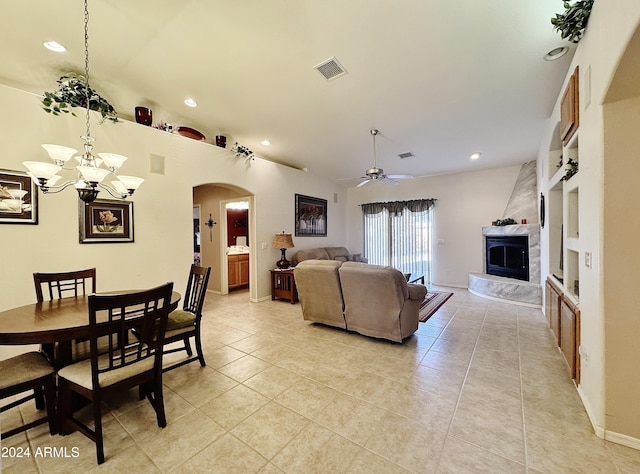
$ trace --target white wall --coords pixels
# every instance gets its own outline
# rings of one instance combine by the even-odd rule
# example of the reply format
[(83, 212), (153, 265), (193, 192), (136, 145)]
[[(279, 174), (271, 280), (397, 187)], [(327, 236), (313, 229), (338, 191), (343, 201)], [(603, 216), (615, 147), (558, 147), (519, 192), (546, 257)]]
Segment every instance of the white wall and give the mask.
[[(230, 183), (245, 189), (255, 195), (256, 227), (256, 269), (252, 286), (258, 299), (270, 296), (268, 271), (279, 258), (279, 250), (270, 248), (276, 232), (294, 231), (294, 194), (298, 193), (326, 199), (328, 203), (328, 236), (324, 238), (293, 238), (297, 248), (325, 245), (342, 245), (346, 238), (344, 219), (345, 199), (333, 200), (333, 195), (345, 192), (334, 182), (260, 159), (248, 162), (237, 158), (227, 150), (130, 122), (97, 124), (94, 116), (91, 134), (96, 138), (95, 151), (120, 153), (129, 157), (121, 173), (140, 176), (146, 180), (134, 196), (135, 243), (78, 244), (78, 201), (76, 193), (70, 188), (58, 194), (39, 196), (39, 225), (16, 225), (0, 224), (0, 245), (2, 249), (0, 280), (0, 310), (33, 302), (35, 297), (31, 273), (38, 271), (63, 271), (96, 266), (98, 271), (98, 290), (147, 287), (172, 280), (179, 291), (184, 288), (189, 266), (192, 261), (192, 191), (194, 186), (209, 183)], [(84, 119), (80, 117), (49, 115), (41, 110), (39, 96), (0, 85), (0, 141), (3, 145), (0, 168), (23, 171), (22, 160), (50, 160), (39, 144), (54, 143), (80, 148), (84, 131)], [(149, 174), (149, 154), (165, 156), (166, 175)], [(267, 242), (266, 251), (258, 245)], [(104, 191), (100, 198), (108, 197)]]
[(468, 275), (472, 272), (483, 272), (483, 251), (484, 241), (481, 227), (489, 225), (493, 221), (502, 217), (521, 168), (521, 165), (494, 169), (442, 175), (405, 181), (396, 186), (373, 182), (363, 187), (349, 189), (347, 206), (348, 238), (348, 248), (353, 252), (361, 252), (363, 247), (362, 213), (359, 204), (370, 202), (379, 202), (434, 198), (438, 199), (433, 212), (433, 245), (432, 284), (466, 288), (468, 284)]
[[(616, 246), (619, 242), (604, 242), (604, 217), (614, 209), (605, 208), (605, 162), (607, 158), (603, 136), (603, 105), (620, 60), (632, 35), (640, 23), (640, 3), (636, 0), (610, 0), (606, 2), (595, 2), (586, 33), (577, 48), (567, 78), (576, 66), (580, 67), (580, 86), (579, 164), (580, 202), (579, 210), (580, 230), (580, 252), (581, 370), (580, 393), (597, 435), (640, 449), (640, 438), (637, 423), (633, 430), (621, 428), (624, 424), (608, 426), (607, 414), (610, 410), (618, 413), (626, 413), (630, 420), (640, 419), (640, 408), (636, 402), (638, 393), (629, 391), (633, 386), (612, 378), (607, 382), (608, 362), (616, 359), (619, 349), (624, 350), (629, 364), (637, 364), (639, 352), (636, 348), (630, 358), (628, 347), (606, 343), (606, 319), (611, 316), (606, 312), (605, 287), (621, 284), (616, 278), (604, 276), (607, 246)], [(556, 104), (540, 149), (539, 170), (549, 170), (548, 159), (549, 145), (554, 128), (560, 117), (560, 96)], [(549, 246), (548, 226), (541, 236), (543, 250)], [(592, 253), (592, 265), (589, 269), (583, 264), (585, 251)], [(624, 407), (608, 405), (613, 399), (629, 401)], [(545, 189), (548, 177), (539, 173), (539, 188)], [(619, 272), (617, 277), (621, 279), (631, 278), (626, 272)], [(637, 287), (640, 281), (626, 281), (626, 284)], [(637, 318), (636, 314), (628, 314), (629, 318)], [(632, 175), (636, 169), (630, 168)], [(613, 181), (609, 186), (617, 186)]]

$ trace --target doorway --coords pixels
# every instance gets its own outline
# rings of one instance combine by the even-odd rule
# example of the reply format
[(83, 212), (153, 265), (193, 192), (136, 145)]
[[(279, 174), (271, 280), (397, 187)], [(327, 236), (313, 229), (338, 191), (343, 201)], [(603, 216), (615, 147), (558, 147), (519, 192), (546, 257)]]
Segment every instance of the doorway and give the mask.
[[(245, 189), (230, 184), (220, 183), (210, 183), (193, 187), (193, 207), (200, 206), (200, 253), (201, 265), (212, 269), (208, 287), (209, 291), (224, 295), (229, 293), (228, 280), (229, 276), (228, 265), (228, 222), (226, 208), (227, 203), (243, 201), (248, 202), (246, 232), (236, 235), (236, 246), (243, 243), (243, 239), (237, 242), (238, 237), (246, 236), (246, 245), (248, 249), (249, 283), (245, 288), (250, 288), (247, 297), (253, 301), (257, 301), (256, 270), (256, 236), (254, 196)], [(238, 223), (237, 229), (242, 229), (242, 223)], [(235, 225), (235, 218), (229, 225)]]
[(250, 257), (251, 242), (249, 234), (250, 229), (249, 224), (249, 200), (245, 198), (226, 201), (221, 201), (221, 213), (224, 217), (222, 224), (221, 233), (226, 240), (226, 247), (225, 251), (227, 263), (227, 287), (228, 291), (241, 291), (250, 289)]

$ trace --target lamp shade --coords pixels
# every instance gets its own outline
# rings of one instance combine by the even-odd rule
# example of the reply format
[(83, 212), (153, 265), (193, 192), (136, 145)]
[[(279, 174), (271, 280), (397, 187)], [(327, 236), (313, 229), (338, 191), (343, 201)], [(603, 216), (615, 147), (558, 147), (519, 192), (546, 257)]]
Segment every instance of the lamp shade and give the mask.
[(103, 159), (106, 166), (110, 169), (115, 169), (115, 170), (119, 169), (128, 158), (126, 156), (110, 153), (98, 153), (98, 156)]
[(276, 234), (274, 240), (273, 244), (273, 248), (282, 249), (293, 248), (294, 244), (292, 239), (292, 235), (283, 232)]
[(72, 148), (67, 147), (53, 144), (42, 144), (41, 146), (45, 149), (51, 158), (57, 163), (65, 163), (72, 158), (75, 153), (77, 153), (77, 150)]
[(126, 189), (131, 190), (137, 190), (144, 180), (143, 178), (131, 176), (118, 175), (119, 181), (123, 184)]
[(32, 161), (26, 161), (22, 163), (28, 170), (31, 174), (37, 178), (46, 180), (49, 179), (62, 169), (61, 166), (56, 165), (49, 163), (38, 162)]

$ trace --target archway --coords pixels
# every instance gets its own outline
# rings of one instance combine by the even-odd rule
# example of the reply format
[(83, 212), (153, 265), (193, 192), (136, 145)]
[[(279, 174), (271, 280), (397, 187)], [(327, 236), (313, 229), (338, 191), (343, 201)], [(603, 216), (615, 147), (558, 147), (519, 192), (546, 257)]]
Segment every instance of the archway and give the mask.
[(221, 294), (227, 294), (229, 290), (228, 260), (227, 256), (230, 246), (228, 240), (228, 225), (225, 205), (230, 202), (246, 202), (248, 219), (246, 240), (249, 259), (249, 268), (248, 297), (254, 301), (258, 300), (255, 282), (256, 255), (255, 248), (255, 229), (254, 196), (245, 189), (227, 183), (209, 183), (193, 187), (193, 206), (200, 206), (200, 261), (203, 266), (212, 266), (212, 271), (208, 289)]

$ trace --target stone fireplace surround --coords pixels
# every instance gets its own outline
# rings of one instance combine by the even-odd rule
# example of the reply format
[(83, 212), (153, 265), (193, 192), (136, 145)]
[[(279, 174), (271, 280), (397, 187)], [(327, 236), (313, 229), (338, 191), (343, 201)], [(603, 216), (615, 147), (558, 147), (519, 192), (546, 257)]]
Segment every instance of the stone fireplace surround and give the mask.
[(474, 294), (494, 299), (503, 300), (528, 306), (540, 307), (542, 302), (542, 288), (540, 282), (541, 275), (540, 264), (540, 228), (538, 224), (521, 224), (519, 225), (495, 226), (486, 226), (482, 228), (483, 237), (490, 236), (527, 236), (529, 248), (529, 282), (525, 281), (486, 274), (486, 249), (483, 241), (483, 265), (484, 273), (469, 273), (469, 291)]

